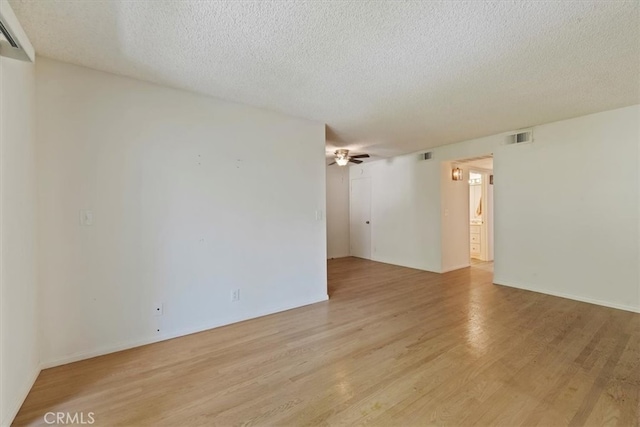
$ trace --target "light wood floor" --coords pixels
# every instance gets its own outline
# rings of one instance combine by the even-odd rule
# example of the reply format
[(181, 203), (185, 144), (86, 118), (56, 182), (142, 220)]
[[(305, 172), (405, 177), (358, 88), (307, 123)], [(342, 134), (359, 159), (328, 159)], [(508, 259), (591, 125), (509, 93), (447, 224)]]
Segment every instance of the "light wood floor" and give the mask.
[(44, 425), (43, 416), (47, 411), (94, 412), (95, 425), (160, 426), (221, 425), (280, 425), (284, 426), (368, 424), (386, 426), (453, 425), (638, 426), (640, 398), (640, 315), (491, 284), (491, 269), (473, 267), (441, 275), (347, 257), (328, 262), (330, 301), (229, 326), (43, 371), (18, 415), (15, 425)]

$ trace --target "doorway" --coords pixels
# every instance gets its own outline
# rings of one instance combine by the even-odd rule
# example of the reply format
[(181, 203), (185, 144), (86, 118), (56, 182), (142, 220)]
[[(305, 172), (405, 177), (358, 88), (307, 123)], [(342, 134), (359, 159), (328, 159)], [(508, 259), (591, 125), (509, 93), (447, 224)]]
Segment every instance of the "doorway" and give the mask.
[[(494, 226), (493, 155), (456, 160), (444, 163), (445, 173), (442, 178), (446, 180), (442, 185), (444, 209), (443, 232), (443, 271), (448, 271), (465, 266), (469, 266), (493, 272), (494, 246), (494, 238), (493, 234)], [(453, 212), (454, 208), (459, 213)]]
[(469, 172), (469, 204), (470, 256), (471, 260), (482, 261), (486, 262), (493, 261), (493, 186), (492, 182), (493, 176), (492, 169), (486, 168), (482, 169), (471, 166)]
[(371, 216), (371, 182), (369, 177), (350, 180), (350, 252), (351, 256), (368, 259), (371, 259), (371, 230), (370, 226)]

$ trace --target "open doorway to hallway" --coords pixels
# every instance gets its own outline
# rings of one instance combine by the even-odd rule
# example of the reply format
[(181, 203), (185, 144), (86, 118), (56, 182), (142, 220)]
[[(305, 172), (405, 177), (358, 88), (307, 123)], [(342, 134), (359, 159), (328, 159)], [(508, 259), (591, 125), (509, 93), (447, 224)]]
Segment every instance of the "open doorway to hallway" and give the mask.
[[(451, 171), (449, 176), (442, 175), (445, 180), (442, 187), (443, 195), (443, 270), (448, 271), (465, 266), (493, 271), (494, 249), (494, 226), (493, 155), (462, 159), (444, 163), (443, 168), (446, 172)], [(453, 260), (457, 258), (457, 265)]]

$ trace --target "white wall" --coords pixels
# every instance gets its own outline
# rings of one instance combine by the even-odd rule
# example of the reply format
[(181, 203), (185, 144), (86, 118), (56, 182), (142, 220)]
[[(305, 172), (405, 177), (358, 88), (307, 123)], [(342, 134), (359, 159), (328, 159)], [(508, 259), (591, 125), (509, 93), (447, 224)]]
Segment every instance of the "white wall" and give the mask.
[(499, 283), (635, 311), (640, 311), (639, 231), (640, 180), (638, 176), (640, 136), (640, 105), (620, 109), (534, 127), (534, 143), (521, 145), (504, 145), (506, 135), (497, 135), (440, 147), (433, 149), (433, 160), (423, 161), (415, 154), (365, 164), (351, 168), (351, 179), (363, 174), (372, 176), (372, 230), (375, 260), (438, 272), (442, 271), (442, 242), (439, 230), (434, 230), (441, 225), (441, 162), (494, 153), (495, 282)]
[(470, 211), (469, 184), (469, 172), (467, 168), (464, 169), (464, 179), (456, 182), (451, 179), (453, 164), (449, 162), (441, 162), (441, 213), (442, 229), (441, 233), (442, 263), (440, 271), (445, 272), (470, 266), (470, 250), (469, 215)]
[[(316, 219), (316, 211), (325, 211), (325, 125), (129, 79), (40, 58), (37, 67), (39, 202), (43, 343), (43, 365), (49, 366), (308, 304), (326, 299), (326, 221)], [(96, 224), (87, 228), (79, 226), (79, 209), (93, 209)], [(165, 315), (154, 317), (154, 303), (163, 302)], [(241, 301), (231, 303), (231, 292), (240, 288)]]
[(632, 310), (640, 311), (640, 280), (637, 263), (639, 250), (638, 211), (639, 202), (638, 171), (638, 153), (640, 137), (640, 106), (634, 106), (540, 126), (534, 129), (535, 142), (524, 146), (506, 147), (495, 160), (495, 282)]
[(350, 234), (349, 223), (349, 172), (348, 167), (338, 167), (337, 165), (327, 166), (326, 172), (327, 204), (326, 211), (327, 233), (327, 259), (349, 256), (350, 252), (349, 241)]
[(39, 372), (39, 343), (37, 301), (36, 245), (36, 186), (34, 120), (35, 114), (34, 94), (35, 85), (33, 64), (2, 57), (0, 61), (0, 278), (0, 425), (8, 426), (15, 416)]
[[(494, 260), (494, 237), (495, 233), (494, 228), (494, 185), (488, 184), (487, 183), (486, 187), (486, 226), (485, 228), (487, 240), (486, 238), (487, 246), (486, 244), (487, 252), (487, 260), (492, 261)], [(491, 173), (487, 175), (487, 180), (493, 174), (492, 170)]]
[(440, 186), (440, 166), (437, 162), (419, 161), (417, 154), (412, 154), (349, 167), (351, 180), (366, 176), (371, 177), (371, 228), (372, 260), (431, 271), (441, 271), (441, 259)]

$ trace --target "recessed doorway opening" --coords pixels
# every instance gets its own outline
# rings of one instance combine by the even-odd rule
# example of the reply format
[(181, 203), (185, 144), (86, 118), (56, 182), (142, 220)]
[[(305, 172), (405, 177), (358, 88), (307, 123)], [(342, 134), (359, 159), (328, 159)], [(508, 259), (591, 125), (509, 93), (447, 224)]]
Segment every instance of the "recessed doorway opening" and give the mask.
[[(494, 249), (494, 192), (493, 155), (484, 156), (457, 160), (449, 162), (443, 162), (443, 183), (442, 187), (443, 197), (442, 245), (443, 249), (443, 272), (449, 271), (470, 266), (493, 271)], [(453, 171), (458, 173), (454, 176)]]

